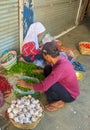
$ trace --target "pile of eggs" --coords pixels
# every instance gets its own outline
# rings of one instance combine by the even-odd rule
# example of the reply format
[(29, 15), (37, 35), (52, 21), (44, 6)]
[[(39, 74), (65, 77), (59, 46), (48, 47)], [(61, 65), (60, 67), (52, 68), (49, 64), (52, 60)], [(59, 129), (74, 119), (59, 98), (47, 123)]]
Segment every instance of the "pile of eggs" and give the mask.
[(25, 124), (29, 123), (30, 124), (37, 121), (38, 119), (42, 117), (43, 111), (43, 107), (41, 105), (39, 100), (34, 98), (30, 95), (26, 96), (25, 96), (20, 99), (13, 100), (10, 106), (7, 111), (9, 115), (9, 118), (14, 120), (16, 122), (21, 124)]

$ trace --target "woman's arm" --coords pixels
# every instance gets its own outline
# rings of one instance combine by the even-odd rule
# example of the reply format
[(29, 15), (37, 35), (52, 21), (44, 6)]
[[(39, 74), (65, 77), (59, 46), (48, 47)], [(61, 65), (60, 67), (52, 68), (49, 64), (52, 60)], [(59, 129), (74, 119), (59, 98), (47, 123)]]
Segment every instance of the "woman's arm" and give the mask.
[(22, 87), (24, 88), (28, 88), (33, 90), (34, 89), (32, 84), (29, 84), (22, 80), (18, 80), (17, 84)]
[(43, 70), (41, 69), (37, 69), (32, 71), (34, 72), (32, 73), (43, 73)]

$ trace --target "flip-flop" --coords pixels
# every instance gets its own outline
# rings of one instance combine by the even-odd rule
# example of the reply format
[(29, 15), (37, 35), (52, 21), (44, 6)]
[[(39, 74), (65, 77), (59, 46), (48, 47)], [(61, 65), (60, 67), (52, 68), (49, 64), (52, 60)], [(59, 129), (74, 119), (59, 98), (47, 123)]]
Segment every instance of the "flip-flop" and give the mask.
[(45, 106), (45, 109), (51, 112), (54, 111), (58, 110), (60, 108), (56, 108), (51, 106), (46, 107), (48, 106)]
[(55, 111), (59, 109), (64, 106), (64, 102), (62, 101), (58, 101), (47, 105), (45, 105), (45, 109), (49, 111)]

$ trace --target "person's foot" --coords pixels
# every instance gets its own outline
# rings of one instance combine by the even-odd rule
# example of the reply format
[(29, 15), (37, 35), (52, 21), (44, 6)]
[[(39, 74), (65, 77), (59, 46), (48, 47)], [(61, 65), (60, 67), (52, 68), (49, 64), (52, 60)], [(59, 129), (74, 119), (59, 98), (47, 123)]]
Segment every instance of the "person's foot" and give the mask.
[(61, 101), (58, 101), (51, 103), (47, 105), (45, 105), (45, 109), (49, 111), (55, 111), (59, 109), (64, 106), (64, 102), (60, 100)]
[(23, 58), (22, 56), (21, 58), (20, 56), (19, 61), (25, 62), (23, 63), (29, 63), (27, 62), (23, 59)]

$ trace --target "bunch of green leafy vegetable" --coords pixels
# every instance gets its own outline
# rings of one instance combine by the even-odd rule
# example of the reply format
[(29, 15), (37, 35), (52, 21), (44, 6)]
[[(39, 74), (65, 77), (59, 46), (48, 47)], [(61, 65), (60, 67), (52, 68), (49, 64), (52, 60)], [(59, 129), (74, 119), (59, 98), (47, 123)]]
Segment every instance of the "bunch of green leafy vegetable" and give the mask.
[(41, 73), (35, 73), (32, 71), (39, 69), (43, 69), (41, 67), (34, 65), (36, 64), (30, 63), (30, 64), (19, 61), (16, 62), (18, 63), (13, 66), (12, 67), (10, 70), (5, 70), (4, 73), (5, 75), (12, 74), (17, 74), (15, 73), (20, 74), (21, 74), (32, 77), (40, 79), (38, 80), (41, 81), (44, 79), (44, 75)]
[[(22, 91), (27, 92), (31, 90), (31, 89), (28, 88), (24, 88), (16, 84), (16, 88), (20, 89)], [(23, 79), (26, 83), (31, 84), (33, 84), (37, 82), (34, 80), (27, 79)]]
[[(30, 91), (32, 89), (26, 88), (22, 88), (24, 87), (18, 86), (16, 83), (16, 88), (20, 89), (21, 91), (26, 92)], [(32, 97), (33, 97), (37, 99), (40, 99), (40, 92), (36, 92), (32, 94), (31, 93)], [(30, 84), (36, 83), (36, 81), (34, 80), (27, 79), (23, 79), (24, 81)], [(15, 93), (16, 97), (20, 97), (24, 95), (28, 95), (26, 94), (21, 94), (15, 91), (14, 90), (14, 95)]]
[[(33, 94), (30, 95), (36, 99), (40, 99), (41, 95), (41, 93), (40, 92), (36, 92)], [(14, 94), (15, 94), (17, 98), (19, 98), (23, 96), (27, 96), (29, 94), (22, 94), (15, 91), (14, 90)]]
[(24, 88), (18, 85), (16, 85), (16, 88), (20, 89), (22, 91), (27, 92), (31, 90), (31, 89), (28, 88)]
[[(4, 73), (5, 75), (14, 74), (21, 74), (27, 76), (28, 76), (39, 79), (39, 81), (41, 81), (45, 78), (44, 77), (43, 73), (35, 73), (34, 71), (38, 69), (43, 69), (41, 67), (37, 66), (36, 65), (32, 63), (29, 64), (19, 61), (16, 62), (18, 63), (13, 66), (12, 67), (10, 70), (5, 70)], [(32, 98), (33, 97), (37, 99), (41, 99), (40, 98), (41, 93), (39, 92), (34, 92), (36, 93), (32, 94)], [(22, 87), (17, 85), (18, 88), (25, 92), (30, 91), (30, 89), (26, 88), (22, 88)], [(26, 95), (28, 94), (24, 94), (24, 95), (19, 93), (15, 91), (14, 90), (14, 95), (15, 93), (16, 97), (21, 97), (25, 95)], [(31, 84), (31, 80), (29, 81), (30, 80), (26, 81), (29, 83), (30, 82)], [(32, 83), (35, 83), (35, 81), (32, 81)], [(26, 78), (25, 80), (27, 80)]]

